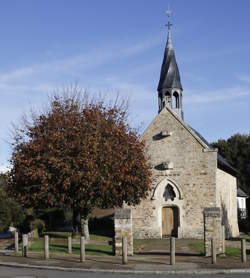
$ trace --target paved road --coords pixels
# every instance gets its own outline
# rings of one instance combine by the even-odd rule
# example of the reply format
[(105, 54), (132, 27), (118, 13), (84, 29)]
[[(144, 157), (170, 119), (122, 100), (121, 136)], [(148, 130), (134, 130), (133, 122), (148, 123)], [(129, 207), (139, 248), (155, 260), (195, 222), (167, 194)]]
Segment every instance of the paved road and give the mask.
[(188, 274), (180, 275), (144, 275), (140, 274), (136, 275), (128, 274), (122, 274), (100, 273), (76, 272), (57, 271), (51, 270), (27, 269), (22, 268), (6, 267), (0, 266), (0, 278), (58, 278), (114, 278), (124, 278), (133, 276), (135, 278), (140, 278), (144, 277), (149, 278), (167, 278), (165, 277), (172, 278), (195, 278), (199, 277), (206, 278), (245, 278), (250, 277), (250, 274), (231, 274), (225, 275), (221, 274), (217, 275), (186, 275)]

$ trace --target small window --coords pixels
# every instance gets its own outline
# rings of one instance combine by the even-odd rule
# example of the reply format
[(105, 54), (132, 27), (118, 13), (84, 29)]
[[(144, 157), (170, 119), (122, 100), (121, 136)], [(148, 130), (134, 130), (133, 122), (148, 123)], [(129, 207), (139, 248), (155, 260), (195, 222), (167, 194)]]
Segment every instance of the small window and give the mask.
[(168, 201), (169, 199), (173, 201), (175, 199), (176, 195), (173, 188), (169, 183), (165, 188), (163, 196), (165, 199), (165, 201)]
[(175, 91), (173, 95), (175, 99), (175, 108), (180, 108), (179, 99), (179, 94)]

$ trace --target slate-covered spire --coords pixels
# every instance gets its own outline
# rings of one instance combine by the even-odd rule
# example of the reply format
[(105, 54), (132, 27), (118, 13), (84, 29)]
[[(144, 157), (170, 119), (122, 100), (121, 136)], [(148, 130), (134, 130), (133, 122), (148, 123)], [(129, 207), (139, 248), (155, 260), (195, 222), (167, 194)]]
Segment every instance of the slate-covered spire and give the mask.
[(175, 56), (171, 37), (171, 33), (169, 29), (168, 32), (168, 36), (165, 50), (163, 62), (162, 64), (160, 78), (158, 86), (158, 91), (168, 88), (177, 88), (182, 89), (182, 88), (179, 71)]
[(160, 78), (158, 86), (159, 108), (159, 112), (166, 106), (172, 109), (183, 119), (182, 102), (182, 88), (179, 71), (175, 56), (174, 50), (171, 37), (171, 33), (170, 29), (172, 25), (170, 22), (170, 18), (171, 12), (169, 7), (167, 12), (168, 18), (168, 24), (166, 25), (168, 28), (168, 34), (164, 57), (162, 65), (161, 70)]

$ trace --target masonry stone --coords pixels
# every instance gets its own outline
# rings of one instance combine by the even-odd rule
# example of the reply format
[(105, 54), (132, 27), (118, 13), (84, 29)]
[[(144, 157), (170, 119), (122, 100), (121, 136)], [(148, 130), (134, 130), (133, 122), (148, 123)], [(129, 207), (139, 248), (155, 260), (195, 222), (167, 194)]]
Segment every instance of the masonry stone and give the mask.
[(204, 248), (205, 256), (211, 256), (211, 241), (212, 239), (214, 243), (216, 247), (215, 251), (216, 253), (217, 254), (221, 254), (224, 252), (223, 243), (224, 245), (223, 240), (221, 220), (221, 209), (218, 207), (210, 207), (204, 209)]
[(115, 212), (114, 220), (115, 238), (115, 243), (114, 241), (115, 249), (115, 255), (121, 256), (122, 254), (122, 238), (125, 237), (127, 238), (127, 251), (128, 255), (133, 255), (133, 243), (132, 222), (132, 216), (131, 209), (127, 208), (122, 208), (124, 209), (117, 209)]
[[(217, 161), (217, 150), (210, 147), (200, 140), (189, 126), (188, 126), (170, 109), (166, 107), (159, 113), (151, 124), (142, 135), (140, 139), (145, 145), (145, 154), (150, 162), (153, 180), (149, 197), (141, 202), (138, 206), (132, 207), (133, 229), (133, 234), (135, 238), (163, 238), (163, 220), (164, 208), (176, 208), (176, 236), (180, 238), (194, 238), (203, 239), (204, 235), (203, 222), (203, 212), (205, 208), (219, 206), (222, 211), (222, 221), (231, 236), (238, 236), (236, 189), (236, 178), (230, 174), (218, 168)], [(168, 184), (172, 186), (175, 197), (173, 200), (164, 198), (165, 191)], [(172, 136), (158, 138), (154, 136), (160, 134), (162, 130), (172, 130)], [(160, 168), (155, 166), (159, 165), (170, 160), (173, 167)]]

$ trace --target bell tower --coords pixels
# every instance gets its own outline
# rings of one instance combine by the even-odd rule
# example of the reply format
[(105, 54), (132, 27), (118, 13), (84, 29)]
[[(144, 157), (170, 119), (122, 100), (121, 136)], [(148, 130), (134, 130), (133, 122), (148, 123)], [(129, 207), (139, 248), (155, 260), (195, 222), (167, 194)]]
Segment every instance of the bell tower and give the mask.
[(163, 62), (162, 64), (160, 78), (157, 91), (158, 91), (158, 103), (159, 107), (158, 112), (160, 112), (166, 106), (171, 109), (181, 118), (183, 119), (182, 93), (183, 89), (182, 88), (178, 66), (176, 60), (172, 42), (171, 37), (171, 29), (172, 24), (170, 22), (171, 11), (168, 7), (167, 13), (168, 19), (168, 24), (166, 25), (168, 28), (168, 33), (166, 47), (165, 49)]

